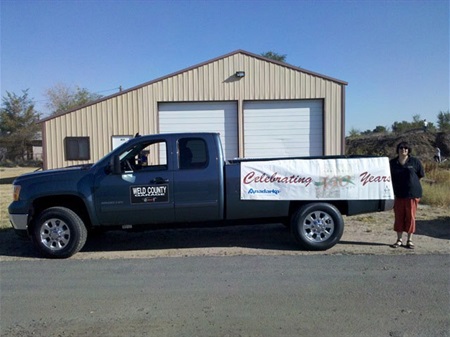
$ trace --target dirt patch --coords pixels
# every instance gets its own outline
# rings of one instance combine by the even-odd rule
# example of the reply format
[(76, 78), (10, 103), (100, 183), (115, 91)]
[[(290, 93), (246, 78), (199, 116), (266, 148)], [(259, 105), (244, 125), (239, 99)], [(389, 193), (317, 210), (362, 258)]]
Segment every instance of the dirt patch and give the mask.
[[(312, 252), (299, 250), (288, 229), (280, 224), (270, 224), (254, 226), (246, 226), (182, 229), (168, 229), (140, 232), (113, 231), (90, 237), (82, 251), (75, 255), (71, 259), (108, 259), (207, 256), (260, 255), (299, 255), (322, 254), (330, 255), (347, 254), (450, 254), (450, 210), (420, 205), (417, 217), (417, 231), (414, 237), (416, 249), (412, 250), (404, 248), (390, 248), (396, 237), (392, 229), (393, 219), (393, 211), (345, 217), (345, 230), (341, 241), (333, 248), (323, 252)], [(0, 261), (31, 259), (39, 258), (30, 241), (19, 239), (12, 230), (0, 231)]]

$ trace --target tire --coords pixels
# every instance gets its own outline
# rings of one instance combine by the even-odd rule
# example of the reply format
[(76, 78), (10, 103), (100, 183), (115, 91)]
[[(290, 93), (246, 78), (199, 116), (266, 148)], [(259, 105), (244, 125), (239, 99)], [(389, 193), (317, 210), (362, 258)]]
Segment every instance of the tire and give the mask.
[(319, 251), (322, 250), (326, 250), (337, 244), (342, 236), (344, 228), (344, 222), (342, 216), (336, 207), (327, 203), (310, 203), (299, 208), (292, 218), (291, 225), (291, 232), (295, 239), (302, 249)]
[(52, 207), (42, 212), (37, 218), (32, 229), (32, 239), (39, 252), (44, 256), (50, 258), (67, 258), (75, 254), (83, 248), (87, 238), (87, 230), (83, 222), (79, 216), (70, 209), (63, 207)]

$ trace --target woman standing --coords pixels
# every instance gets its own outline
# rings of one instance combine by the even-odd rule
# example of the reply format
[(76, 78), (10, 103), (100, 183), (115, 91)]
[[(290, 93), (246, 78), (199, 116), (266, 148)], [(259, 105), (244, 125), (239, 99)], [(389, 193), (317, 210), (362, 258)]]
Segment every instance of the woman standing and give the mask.
[(395, 220), (394, 225), (394, 229), (397, 233), (397, 241), (390, 247), (397, 248), (402, 246), (402, 238), (403, 232), (407, 232), (407, 239), (406, 248), (413, 249), (414, 245), (412, 241), (412, 236), (416, 228), (415, 220), (417, 208), (419, 201), (422, 196), (422, 187), (420, 181), (424, 176), (424, 170), (422, 164), (419, 159), (411, 156), (412, 149), (406, 142), (402, 142), (397, 145), (397, 157), (390, 161), (390, 167), (395, 198), (394, 207)]

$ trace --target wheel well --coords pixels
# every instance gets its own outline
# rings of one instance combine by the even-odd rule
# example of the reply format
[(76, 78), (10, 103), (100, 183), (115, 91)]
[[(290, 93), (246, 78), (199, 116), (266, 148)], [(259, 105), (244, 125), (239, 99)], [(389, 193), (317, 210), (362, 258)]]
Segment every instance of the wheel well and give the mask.
[(347, 215), (348, 213), (348, 202), (344, 200), (321, 200), (313, 201), (309, 200), (306, 200), (302, 201), (294, 201), (290, 203), (289, 212), (289, 218), (291, 218), (294, 213), (301, 207), (304, 205), (308, 204), (317, 203), (327, 203), (332, 205), (336, 207), (342, 215)]
[(33, 203), (31, 215), (32, 220), (31, 223), (33, 223), (35, 218), (43, 211), (51, 207), (56, 207), (56, 206), (69, 208), (79, 216), (82, 220), (88, 229), (91, 225), (90, 218), (86, 207), (82, 199), (76, 196), (68, 195), (55, 195), (53, 196), (43, 197), (35, 200)]

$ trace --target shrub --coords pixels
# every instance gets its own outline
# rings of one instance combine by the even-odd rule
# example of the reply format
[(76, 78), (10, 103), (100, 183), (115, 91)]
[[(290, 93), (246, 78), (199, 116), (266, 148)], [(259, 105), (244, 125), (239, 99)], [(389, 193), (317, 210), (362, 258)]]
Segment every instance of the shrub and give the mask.
[(9, 168), (18, 167), (31, 167), (42, 168), (44, 163), (40, 160), (23, 160), (19, 161), (3, 160), (4, 161), (0, 161), (0, 167), (5, 167)]
[(423, 189), (423, 197), (421, 201), (422, 203), (434, 206), (437, 206), (449, 208), (450, 206), (450, 170), (435, 163), (429, 162), (424, 163), (425, 174), (426, 176), (422, 183)]
[(7, 159), (5, 160), (0, 161), (0, 167), (5, 167), (10, 168), (18, 166), (12, 161)]

